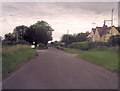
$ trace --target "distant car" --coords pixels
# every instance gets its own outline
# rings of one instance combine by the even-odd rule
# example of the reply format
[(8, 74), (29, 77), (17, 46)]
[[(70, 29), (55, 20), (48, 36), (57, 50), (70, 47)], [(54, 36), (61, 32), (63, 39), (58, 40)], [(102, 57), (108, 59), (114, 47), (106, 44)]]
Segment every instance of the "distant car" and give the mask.
[(31, 45), (31, 48), (34, 49), (35, 49), (35, 45)]

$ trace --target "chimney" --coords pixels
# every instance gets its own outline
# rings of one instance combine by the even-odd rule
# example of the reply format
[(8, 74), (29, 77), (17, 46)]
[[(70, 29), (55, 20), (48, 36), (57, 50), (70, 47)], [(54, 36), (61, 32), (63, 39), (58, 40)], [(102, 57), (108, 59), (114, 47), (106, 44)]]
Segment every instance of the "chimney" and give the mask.
[(105, 19), (104, 22), (103, 27), (105, 27)]
[(118, 27), (120, 27), (120, 0), (118, 3)]
[(105, 25), (105, 19), (104, 22), (103, 27), (105, 28), (109, 26)]

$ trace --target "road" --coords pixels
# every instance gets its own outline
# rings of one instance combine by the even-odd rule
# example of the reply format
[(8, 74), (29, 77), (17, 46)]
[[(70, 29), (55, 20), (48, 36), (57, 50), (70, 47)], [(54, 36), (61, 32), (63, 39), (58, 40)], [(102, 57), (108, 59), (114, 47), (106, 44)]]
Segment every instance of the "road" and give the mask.
[(39, 50), (39, 56), (38, 56), (35, 58), (30, 60), (30, 61), (17, 71), (15, 72), (3, 82), (3, 89), (117, 89), (118, 87), (118, 78), (116, 73), (113, 73), (101, 67), (85, 61), (81, 59), (75, 57), (75, 54), (71, 54), (65, 53), (62, 51), (58, 50), (54, 48), (50, 48), (46, 50)]

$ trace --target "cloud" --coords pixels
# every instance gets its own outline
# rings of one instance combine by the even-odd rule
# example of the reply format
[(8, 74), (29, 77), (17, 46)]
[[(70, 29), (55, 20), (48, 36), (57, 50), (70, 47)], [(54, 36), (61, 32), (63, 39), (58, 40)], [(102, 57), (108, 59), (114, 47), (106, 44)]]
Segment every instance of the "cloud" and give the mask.
[[(55, 15), (67, 13), (65, 14), (72, 14), (70, 13), (74, 14), (87, 13), (87, 14), (91, 12), (93, 13), (100, 14), (105, 14), (110, 12), (113, 7), (110, 6), (118, 5), (116, 4), (118, 3), (113, 3), (109, 2), (109, 3), (104, 2), (98, 3), (99, 2), (95, 3), (89, 3), (91, 2), (87, 3), (73, 2), (60, 3), (56, 2), (58, 3), (35, 3), (25, 2), (20, 3), (16, 2), (18, 3), (3, 3), (3, 11), (5, 11), (9, 13), (14, 13), (18, 15), (30, 15), (28, 14), (44, 16)], [(5, 13), (3, 12), (3, 14), (7, 14)]]
[[(69, 28), (70, 32), (71, 33), (76, 33), (88, 31), (91, 31), (91, 28), (97, 26), (102, 26), (103, 24), (104, 19), (110, 19), (111, 17), (111, 10), (114, 6), (117, 6), (117, 3), (111, 3), (107, 2), (101, 3), (93, 3), (71, 2), (57, 3), (53, 2), (45, 2), (47, 3), (42, 2), (38, 3), (34, 2), (21, 2), (23, 3), (17, 2), (5, 2), (2, 4), (2, 8), (3, 14), (2, 18), (3, 31), (4, 29), (2, 36), (6, 33), (8, 32), (12, 32), (15, 27), (19, 25), (24, 25), (29, 26), (32, 24), (36, 23), (37, 21), (44, 20), (48, 22), (54, 29), (55, 30), (53, 34), (54, 41), (55, 40), (56, 40), (60, 39), (60, 36), (65, 33)], [(116, 20), (114, 21), (117, 26), (117, 7), (116, 7), (114, 13), (114, 17)], [(94, 22), (96, 24), (91, 24)]]

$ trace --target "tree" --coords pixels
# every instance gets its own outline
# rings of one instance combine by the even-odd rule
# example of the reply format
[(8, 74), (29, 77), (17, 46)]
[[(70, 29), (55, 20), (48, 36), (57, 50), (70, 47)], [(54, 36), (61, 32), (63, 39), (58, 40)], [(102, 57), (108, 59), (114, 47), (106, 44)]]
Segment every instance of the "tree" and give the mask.
[(110, 37), (109, 40), (110, 44), (113, 46), (115, 46), (119, 45), (120, 47), (120, 35), (114, 35)]
[(87, 38), (86, 33), (80, 33), (76, 35), (76, 42), (82, 42), (87, 40)]
[(13, 32), (19, 40), (24, 40), (24, 35), (26, 31), (28, 28), (27, 26), (23, 25), (19, 26), (15, 27), (15, 28)]
[(71, 44), (73, 42), (82, 42), (87, 40), (87, 38), (86, 33), (77, 33), (79, 34), (74, 35), (76, 34), (72, 35), (70, 35), (66, 34), (62, 36), (61, 40), (63, 43), (64, 41), (66, 45)]
[(89, 31), (86, 31), (85, 35), (87, 36), (91, 33)]
[(10, 33), (6, 34), (5, 35), (5, 41), (16, 41), (16, 36), (14, 34)]
[(33, 43), (34, 40), (35, 44), (36, 46), (38, 43), (42, 43), (46, 45), (48, 42), (48, 41), (52, 40), (52, 31), (54, 31), (48, 23), (44, 21), (38, 21), (38, 22), (32, 25), (26, 30), (24, 38), (25, 40), (31, 43)]
[(62, 36), (61, 40), (63, 43), (64, 41), (66, 45), (71, 44), (73, 42), (75, 42), (75, 36), (74, 35), (70, 35), (66, 34)]

